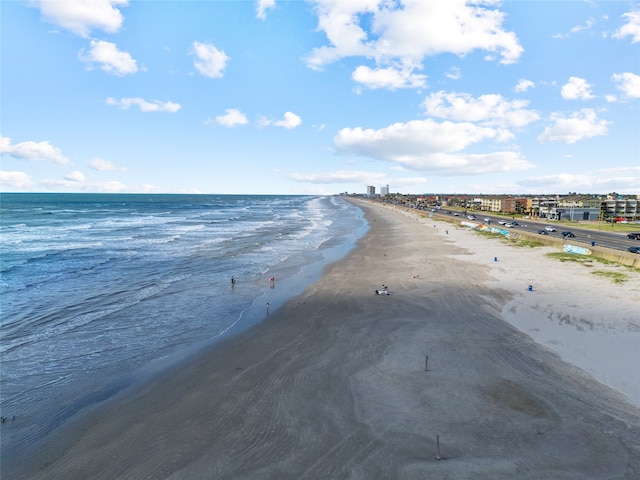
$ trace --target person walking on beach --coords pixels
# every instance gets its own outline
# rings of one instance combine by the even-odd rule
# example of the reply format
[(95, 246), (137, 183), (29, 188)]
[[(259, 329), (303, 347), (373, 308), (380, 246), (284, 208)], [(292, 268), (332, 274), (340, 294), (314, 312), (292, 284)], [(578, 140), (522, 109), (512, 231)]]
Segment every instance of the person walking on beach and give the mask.
[(235, 286), (236, 281), (234, 277), (232, 275), (231, 279), (231, 283), (232, 287)]
[(275, 278), (273, 275), (269, 280), (270, 284), (270, 288), (272, 288), (272, 290), (275, 286)]
[(268, 301), (266, 304), (266, 312), (268, 316), (269, 312), (270, 305)]

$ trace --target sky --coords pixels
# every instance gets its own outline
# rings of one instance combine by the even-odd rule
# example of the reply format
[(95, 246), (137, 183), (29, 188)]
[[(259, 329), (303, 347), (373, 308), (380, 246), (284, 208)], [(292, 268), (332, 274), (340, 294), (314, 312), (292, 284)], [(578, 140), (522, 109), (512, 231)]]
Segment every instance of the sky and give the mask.
[(550, 0), (235, 0), (152, 1), (120, 0), (1, 0), (0, 5), (0, 191), (13, 192), (201, 193), (216, 194), (310, 194), (365, 193), (368, 185), (389, 187), (390, 193), (511, 194), (640, 194), (640, 1)]

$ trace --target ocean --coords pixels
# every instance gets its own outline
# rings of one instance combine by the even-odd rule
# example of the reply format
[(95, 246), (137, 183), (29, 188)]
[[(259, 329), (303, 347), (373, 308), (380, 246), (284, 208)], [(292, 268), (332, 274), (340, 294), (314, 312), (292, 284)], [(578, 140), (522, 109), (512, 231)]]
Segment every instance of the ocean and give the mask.
[(2, 193), (0, 197), (0, 409), (3, 418), (1, 439), (3, 452), (33, 444), (80, 412), (149, 377), (202, 348), (215, 348), (215, 343), (256, 324), (320, 277), (323, 267), (345, 256), (369, 227), (360, 210), (337, 196), (163, 195), (135, 194), (32, 194)]

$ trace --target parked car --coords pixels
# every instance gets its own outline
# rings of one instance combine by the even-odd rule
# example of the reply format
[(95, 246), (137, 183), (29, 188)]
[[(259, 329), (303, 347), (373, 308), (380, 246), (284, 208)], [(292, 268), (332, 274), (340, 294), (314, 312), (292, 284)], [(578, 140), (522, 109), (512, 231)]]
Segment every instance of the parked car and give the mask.
[(498, 224), (499, 223), (500, 225), (504, 225), (508, 222), (504, 220), (499, 220)]
[(518, 224), (509, 222), (504, 225), (505, 227), (512, 228), (516, 226)]
[(629, 252), (637, 254), (640, 254), (640, 247), (634, 246), (630, 247), (628, 249)]
[(469, 215), (466, 217), (470, 220), (474, 220), (477, 218), (473, 215)]
[(491, 219), (489, 217), (485, 217), (484, 220), (485, 223), (489, 224), (491, 223)]
[(545, 229), (547, 232), (555, 232), (556, 230), (556, 228), (552, 226), (546, 226)]
[(570, 231), (563, 231), (561, 233), (564, 239), (565, 238), (573, 238), (576, 236)]
[(548, 232), (545, 230), (538, 230), (538, 232), (536, 233), (543, 235), (548, 235)]
[(640, 240), (640, 233), (634, 232), (636, 233), (631, 233), (627, 234), (627, 238), (630, 239)]

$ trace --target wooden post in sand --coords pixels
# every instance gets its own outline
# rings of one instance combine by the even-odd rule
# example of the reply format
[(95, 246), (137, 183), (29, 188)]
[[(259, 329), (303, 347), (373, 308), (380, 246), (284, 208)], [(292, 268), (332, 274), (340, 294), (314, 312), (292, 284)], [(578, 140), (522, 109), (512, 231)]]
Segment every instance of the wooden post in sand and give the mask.
[(429, 359), (428, 355), (426, 355), (425, 362), (425, 371), (429, 370), (428, 369), (428, 357)]

